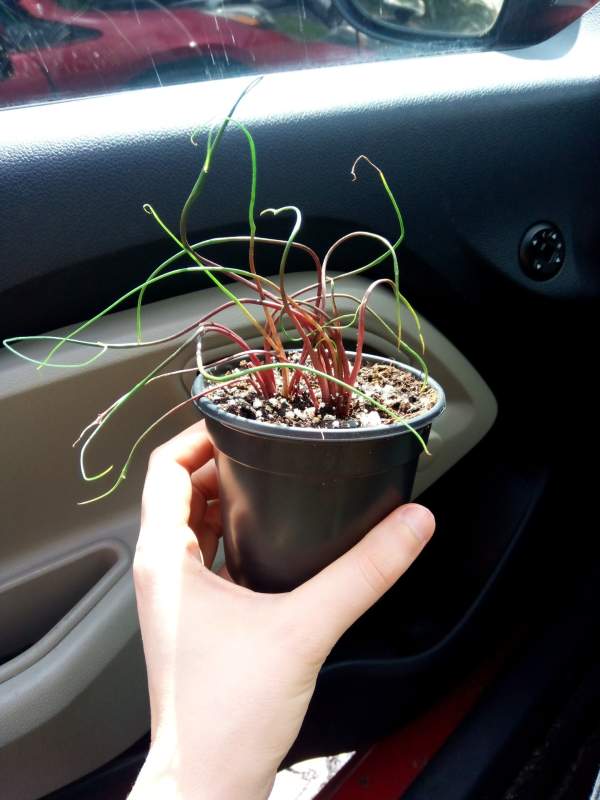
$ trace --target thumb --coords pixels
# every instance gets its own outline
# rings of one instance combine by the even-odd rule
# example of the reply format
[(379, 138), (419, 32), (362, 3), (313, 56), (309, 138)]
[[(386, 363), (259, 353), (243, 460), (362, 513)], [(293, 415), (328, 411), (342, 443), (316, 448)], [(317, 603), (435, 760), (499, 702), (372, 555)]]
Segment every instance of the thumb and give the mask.
[(435, 527), (435, 520), (432, 513), (424, 507), (416, 504), (408, 504), (397, 509), (376, 526), (350, 550), (307, 582), (292, 592), (293, 601), (301, 606), (298, 617), (309, 621), (312, 627), (311, 638), (315, 635), (327, 652), (347, 629), (388, 590), (409, 567), (421, 552), (433, 534)]

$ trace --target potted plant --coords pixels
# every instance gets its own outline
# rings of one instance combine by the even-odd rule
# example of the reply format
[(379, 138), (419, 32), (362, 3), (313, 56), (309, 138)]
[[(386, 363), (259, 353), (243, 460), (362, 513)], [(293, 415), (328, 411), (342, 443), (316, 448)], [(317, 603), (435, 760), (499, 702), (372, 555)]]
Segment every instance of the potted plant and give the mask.
[[(394, 210), (400, 233), (393, 244), (380, 234), (356, 230), (333, 243), (322, 259), (298, 239), (302, 219), (298, 207), (267, 209), (261, 214), (290, 216), (291, 231), (286, 240), (259, 237), (256, 231), (255, 210), (257, 163), (253, 136), (233, 115), (247, 88), (221, 123), (209, 132), (203, 167), (182, 209), (178, 234), (172, 231), (149, 204), (144, 209), (176, 244), (176, 253), (152, 271), (146, 280), (65, 337), (58, 337), (43, 361), (28, 357), (17, 345), (24, 340), (53, 337), (21, 337), (5, 340), (5, 347), (40, 366), (57, 365), (57, 352), (68, 342), (96, 350), (80, 367), (102, 356), (109, 348), (145, 347), (173, 341), (175, 349), (94, 420), (79, 436), (82, 478), (89, 481), (108, 479), (109, 468), (91, 476), (86, 469), (86, 450), (121, 407), (152, 381), (173, 373), (168, 365), (188, 348), (196, 346), (197, 374), (190, 399), (205, 417), (208, 433), (214, 444), (219, 478), (226, 561), (231, 575), (238, 583), (261, 591), (281, 591), (293, 588), (339, 556), (396, 506), (409, 500), (420, 453), (425, 452), (431, 423), (444, 410), (444, 391), (428, 374), (418, 316), (400, 291), (397, 250), (404, 240), (404, 224), (396, 199), (382, 171), (365, 156), (359, 156), (350, 171), (354, 180), (359, 162), (374, 169)], [(228, 124), (233, 123), (247, 139), (252, 170), (248, 215), (250, 232), (242, 236), (215, 238), (192, 244), (188, 241), (188, 221), (192, 207), (202, 191)], [(186, 272), (202, 272), (222, 291), (224, 301), (194, 324), (158, 341), (144, 341), (142, 327), (142, 304), (147, 287)], [(137, 296), (136, 339), (128, 343), (97, 342), (83, 338), (84, 330), (124, 301)], [(363, 236), (380, 243), (382, 254), (365, 265), (334, 277), (328, 273), (329, 261), (342, 243)], [(374, 315), (413, 365), (368, 354), (363, 345), (368, 314)], [(286, 267), (291, 249), (300, 249), (313, 260), (315, 283), (291, 294), (286, 289)], [(228, 268), (207, 257), (207, 248), (233, 241), (247, 243), (247, 266)], [(360, 298), (343, 291), (343, 278), (371, 270), (385, 261), (391, 263), (391, 276), (374, 280)], [(235, 306), (261, 337), (260, 348), (251, 347), (237, 332), (218, 321), (220, 313)], [(395, 331), (369, 307), (372, 293), (383, 288), (394, 293), (397, 312)], [(204, 364), (203, 341), (210, 332), (235, 344), (236, 353), (213, 364)], [(115, 480), (94, 501), (110, 495), (125, 479), (138, 446), (163, 419), (183, 406), (185, 402), (169, 410), (138, 436)], [(279, 247), (281, 254), (277, 279), (268, 279), (257, 270), (256, 244)], [(402, 340), (402, 314), (412, 316), (419, 332), (421, 353)], [(248, 294), (238, 297), (224, 281), (239, 283)], [(350, 351), (343, 337), (354, 330), (357, 342)], [(341, 299), (354, 306), (350, 314), (340, 311)]]

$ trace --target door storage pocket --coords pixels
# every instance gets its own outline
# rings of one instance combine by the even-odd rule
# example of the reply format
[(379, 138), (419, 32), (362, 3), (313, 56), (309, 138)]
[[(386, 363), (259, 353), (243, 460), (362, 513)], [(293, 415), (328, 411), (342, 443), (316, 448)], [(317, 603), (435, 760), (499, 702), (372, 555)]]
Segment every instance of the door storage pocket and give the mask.
[(8, 581), (0, 586), (0, 682), (29, 666), (46, 653), (82, 619), (126, 570), (130, 560), (126, 548), (117, 541), (107, 541), (64, 556), (57, 560)]

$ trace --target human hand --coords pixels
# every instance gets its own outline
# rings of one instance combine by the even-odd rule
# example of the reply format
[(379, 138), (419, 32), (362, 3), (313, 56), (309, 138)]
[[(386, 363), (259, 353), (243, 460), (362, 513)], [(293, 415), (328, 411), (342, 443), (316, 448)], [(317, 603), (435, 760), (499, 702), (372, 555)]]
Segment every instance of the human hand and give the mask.
[(224, 567), (218, 575), (211, 572), (220, 533), (218, 483), (212, 448), (203, 424), (199, 422), (153, 452), (143, 493), (141, 530), (134, 561), (134, 579), (148, 675), (151, 716), (151, 748), (129, 800), (262, 800), (269, 795), (278, 767), (297, 736), (315, 686), (318, 671), (337, 639), (404, 574), (434, 532), (435, 522), (430, 511), (413, 503), (395, 510), (343, 556), (294, 591), (280, 594), (260, 594), (234, 584)]

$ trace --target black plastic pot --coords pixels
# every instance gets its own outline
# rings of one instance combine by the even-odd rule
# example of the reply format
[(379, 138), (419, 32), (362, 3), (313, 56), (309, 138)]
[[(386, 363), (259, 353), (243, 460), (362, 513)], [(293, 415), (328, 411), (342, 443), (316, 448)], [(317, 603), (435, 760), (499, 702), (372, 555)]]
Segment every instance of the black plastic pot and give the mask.
[[(352, 429), (308, 429), (288, 428), (238, 417), (217, 407), (208, 395), (195, 402), (206, 420), (207, 430), (215, 448), (219, 476), (226, 563), (232, 578), (241, 585), (263, 592), (288, 591), (308, 579), (351, 547), (378, 522), (397, 506), (409, 500), (422, 447), (415, 436), (401, 424)], [(430, 378), (430, 383), (438, 392), (438, 401), (432, 409), (410, 423), (427, 442), (432, 421), (445, 409), (445, 393), (437, 382)], [(422, 378), (420, 370), (382, 357), (364, 356), (365, 363), (391, 363)], [(204, 389), (204, 380), (198, 375), (191, 390), (195, 396)], [(222, 371), (236, 364), (233, 359)]]

